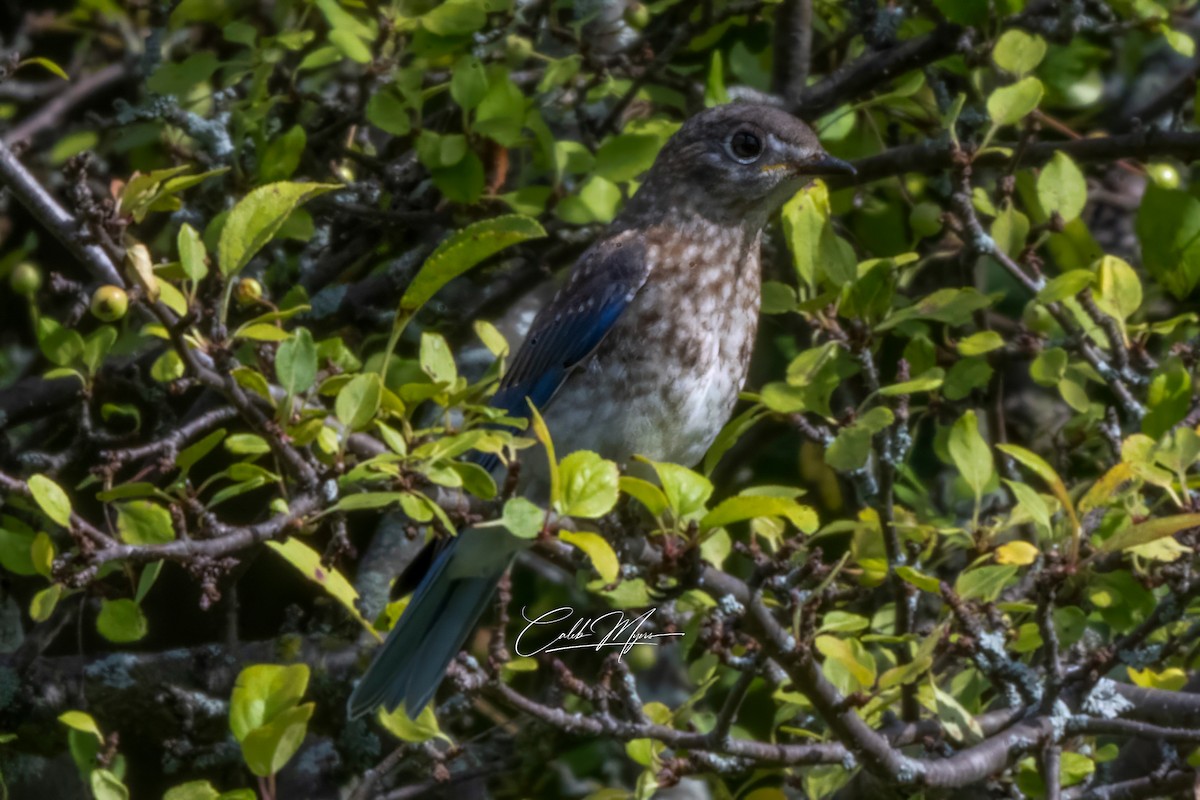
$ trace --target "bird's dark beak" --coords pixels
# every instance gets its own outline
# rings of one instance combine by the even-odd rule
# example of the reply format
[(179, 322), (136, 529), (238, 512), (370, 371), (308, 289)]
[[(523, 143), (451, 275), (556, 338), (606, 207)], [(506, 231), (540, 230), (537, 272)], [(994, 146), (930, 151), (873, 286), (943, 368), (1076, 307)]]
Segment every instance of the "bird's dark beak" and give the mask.
[(802, 175), (825, 176), (835, 176), (839, 175), (854, 176), (857, 172), (853, 165), (848, 162), (824, 153), (814, 159), (809, 160), (797, 165), (795, 171)]

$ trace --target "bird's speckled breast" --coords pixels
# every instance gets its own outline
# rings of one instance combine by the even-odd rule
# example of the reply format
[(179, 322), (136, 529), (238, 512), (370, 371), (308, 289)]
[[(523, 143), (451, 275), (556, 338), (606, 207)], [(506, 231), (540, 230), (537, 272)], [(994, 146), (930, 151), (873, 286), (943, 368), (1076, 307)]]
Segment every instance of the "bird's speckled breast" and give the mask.
[(746, 377), (756, 333), (761, 294), (759, 253), (760, 233), (757, 229), (716, 227), (698, 220), (645, 230), (646, 257), (651, 267), (647, 281), (600, 347), (567, 380), (545, 416), (560, 453), (587, 448), (626, 465), (634, 455), (691, 465), (699, 461), (731, 414)]

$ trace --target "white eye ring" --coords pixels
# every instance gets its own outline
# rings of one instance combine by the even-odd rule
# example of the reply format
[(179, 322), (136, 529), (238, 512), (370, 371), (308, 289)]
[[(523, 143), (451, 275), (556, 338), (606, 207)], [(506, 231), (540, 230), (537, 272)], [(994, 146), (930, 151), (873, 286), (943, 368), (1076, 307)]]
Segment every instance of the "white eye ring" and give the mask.
[(761, 136), (755, 132), (747, 129), (739, 129), (729, 136), (724, 146), (731, 158), (742, 164), (750, 164), (758, 160), (766, 149)]

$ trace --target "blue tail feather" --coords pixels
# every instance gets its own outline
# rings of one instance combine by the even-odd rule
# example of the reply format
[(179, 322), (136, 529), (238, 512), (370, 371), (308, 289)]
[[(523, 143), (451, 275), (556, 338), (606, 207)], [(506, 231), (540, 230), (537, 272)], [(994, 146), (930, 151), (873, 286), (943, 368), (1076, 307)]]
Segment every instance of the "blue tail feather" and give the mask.
[(403, 702), (409, 718), (415, 718), (433, 696), (450, 662), (461, 648), (480, 617), (511, 559), (500, 557), (496, 566), (481, 573), (461, 575), (462, 569), (450, 568), (460, 551), (463, 536), (452, 540), (442, 553), (438, 555), (428, 573), (417, 587), (407, 608), (389, 635), (364, 676), (352, 692), (347, 705), (348, 718), (353, 719), (368, 713), (381, 704), (390, 712)]

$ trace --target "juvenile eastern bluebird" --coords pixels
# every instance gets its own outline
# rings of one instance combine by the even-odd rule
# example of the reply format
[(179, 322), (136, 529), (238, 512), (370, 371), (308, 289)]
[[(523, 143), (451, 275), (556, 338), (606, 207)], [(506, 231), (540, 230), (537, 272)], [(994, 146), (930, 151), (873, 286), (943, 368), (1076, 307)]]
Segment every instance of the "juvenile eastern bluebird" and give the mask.
[[(636, 453), (658, 461), (694, 464), (701, 458), (731, 414), (748, 369), (760, 307), (760, 241), (767, 218), (814, 175), (854, 174), (850, 164), (827, 155), (808, 126), (777, 107), (754, 104), (732, 104), (709, 109), (689, 119), (665, 144), (640, 188), (598, 241), (580, 256), (564, 286), (535, 319), (491, 403), (513, 416), (528, 416), (527, 399), (542, 412), (559, 455), (586, 449), (625, 465)], [(390, 709), (402, 703), (414, 718), (432, 697), (447, 667), (468, 636), (520, 545), (514, 537), (493, 528), (464, 530), (438, 552), (402, 616), (351, 697), (347, 708), (352, 719), (381, 704)], [(522, 490), (540, 500), (546, 483), (544, 457), (522, 462)]]

